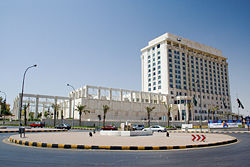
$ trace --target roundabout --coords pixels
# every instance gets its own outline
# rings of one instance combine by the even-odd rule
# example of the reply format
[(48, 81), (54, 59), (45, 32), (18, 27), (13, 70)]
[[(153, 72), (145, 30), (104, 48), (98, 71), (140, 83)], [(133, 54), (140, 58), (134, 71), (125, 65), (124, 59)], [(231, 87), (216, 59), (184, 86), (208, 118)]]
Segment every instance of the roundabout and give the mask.
[(100, 135), (100, 132), (96, 132), (92, 137), (89, 136), (89, 132), (59, 132), (55, 133), (41, 133), (27, 134), (25, 138), (20, 138), (19, 135), (13, 135), (9, 137), (8, 141), (14, 143), (27, 146), (40, 147), (54, 148), (75, 149), (90, 149), (94, 150), (98, 149), (105, 150), (163, 150), (180, 149), (191, 148), (206, 147), (226, 144), (238, 142), (236, 138), (228, 135), (222, 134), (205, 134), (205, 140), (201, 141), (193, 141), (193, 135), (197, 135), (197, 133), (171, 133), (169, 137), (166, 136), (166, 133), (155, 133), (151, 136), (106, 136)]

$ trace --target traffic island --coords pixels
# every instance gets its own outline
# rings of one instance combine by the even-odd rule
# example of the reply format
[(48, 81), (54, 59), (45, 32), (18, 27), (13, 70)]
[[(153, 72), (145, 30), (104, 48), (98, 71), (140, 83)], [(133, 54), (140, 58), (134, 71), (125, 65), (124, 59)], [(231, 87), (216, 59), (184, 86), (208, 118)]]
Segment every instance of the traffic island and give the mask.
[[(231, 136), (223, 134), (205, 134), (205, 140), (203, 136), (198, 137), (199, 134), (180, 133), (172, 134), (167, 138), (166, 133), (155, 133), (151, 136), (132, 136), (134, 137), (126, 136), (102, 136), (98, 132), (92, 135), (92, 137), (89, 136), (89, 132), (69, 132), (67, 133), (60, 133), (38, 134), (27, 134), (25, 138), (21, 138), (17, 135), (10, 136), (8, 141), (13, 143), (28, 146), (41, 147), (52, 148), (75, 149), (85, 149), (98, 150), (96, 149), (105, 150), (165, 150), (178, 149), (193, 148), (197, 148), (222, 145), (237, 142), (237, 139)], [(193, 134), (196, 136), (194, 140)]]

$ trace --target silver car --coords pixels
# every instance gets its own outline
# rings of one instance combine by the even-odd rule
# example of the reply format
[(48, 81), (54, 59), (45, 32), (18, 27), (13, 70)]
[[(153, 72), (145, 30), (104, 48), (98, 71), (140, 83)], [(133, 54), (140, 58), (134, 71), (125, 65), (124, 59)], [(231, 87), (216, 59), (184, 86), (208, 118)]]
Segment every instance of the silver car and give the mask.
[(154, 125), (152, 126), (148, 127), (150, 128), (144, 128), (143, 131), (147, 131), (160, 132), (166, 132), (166, 128), (158, 125)]

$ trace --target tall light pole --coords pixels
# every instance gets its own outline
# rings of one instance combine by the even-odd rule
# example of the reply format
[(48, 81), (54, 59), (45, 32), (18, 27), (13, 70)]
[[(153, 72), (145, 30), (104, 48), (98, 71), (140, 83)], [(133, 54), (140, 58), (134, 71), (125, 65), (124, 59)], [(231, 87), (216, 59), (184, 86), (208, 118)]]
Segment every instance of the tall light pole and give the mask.
[(21, 124), (21, 115), (22, 107), (23, 103), (22, 105), (23, 101), (23, 99), (24, 85), (25, 77), (26, 73), (28, 70), (29, 69), (35, 67), (37, 67), (36, 63), (35, 65), (29, 66), (25, 71), (23, 76), (22, 89), (20, 100), (19, 116), (20, 118), (19, 117), (20, 121), (20, 126)]
[[(201, 120), (202, 106), (202, 100), (201, 89), (201, 85), (198, 79), (196, 82), (198, 87), (199, 87), (200, 93), (200, 113), (201, 111), (200, 116), (200, 128), (202, 132), (202, 125)], [(199, 85), (199, 86), (198, 86), (198, 85)]]
[[(72, 128), (74, 125), (74, 118), (75, 104), (75, 97), (77, 96), (74, 95), (73, 109), (73, 113), (72, 124)], [(75, 94), (76, 92), (76, 91), (74, 87), (72, 85), (68, 84), (66, 85), (70, 87), (74, 90)]]

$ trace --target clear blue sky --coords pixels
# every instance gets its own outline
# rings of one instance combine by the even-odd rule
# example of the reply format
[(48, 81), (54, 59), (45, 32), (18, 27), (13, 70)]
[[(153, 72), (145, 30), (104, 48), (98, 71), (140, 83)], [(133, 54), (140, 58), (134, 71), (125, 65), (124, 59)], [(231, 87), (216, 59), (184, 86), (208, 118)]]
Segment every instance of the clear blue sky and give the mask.
[(250, 110), (250, 64), (250, 0), (211, 0), (207, 1), (193, 0), (119, 0), (52, 0), (42, 0), (38, 1), (30, 0), (0, 0), (0, 49), (1, 71), (0, 90), (7, 93), (7, 102), (12, 105), (14, 99), (21, 90), (22, 77), (25, 69), (30, 65), (38, 64), (38, 68), (30, 69), (26, 76), (25, 93), (42, 94), (66, 96), (71, 89), (65, 85), (69, 83), (77, 88), (86, 84), (100, 86), (137, 90), (141, 90), (141, 76), (140, 49), (147, 45), (148, 41), (167, 32), (175, 34), (222, 50), (224, 56), (228, 58), (231, 94), (232, 103), (236, 111), (236, 92), (245, 107), (244, 114)]

